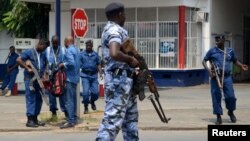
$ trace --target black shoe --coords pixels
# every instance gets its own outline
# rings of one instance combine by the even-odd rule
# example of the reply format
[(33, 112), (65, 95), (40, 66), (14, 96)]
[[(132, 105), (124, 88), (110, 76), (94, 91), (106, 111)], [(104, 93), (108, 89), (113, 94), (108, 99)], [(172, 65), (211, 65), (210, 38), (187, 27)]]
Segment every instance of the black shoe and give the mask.
[(91, 106), (92, 110), (96, 110), (96, 106), (94, 102), (91, 102)]
[(217, 115), (217, 119), (215, 123), (217, 125), (221, 125), (222, 123), (222, 119), (220, 115)]
[(45, 126), (45, 123), (40, 121), (36, 121), (35, 123), (39, 126)]
[(101, 139), (100, 138), (96, 138), (96, 140), (94, 141), (101, 141)]
[(27, 124), (26, 122), (26, 127), (38, 128), (37, 127), (39, 126), (34, 122), (33, 117), (29, 116), (28, 119)]
[(55, 111), (50, 112), (52, 113), (52, 117), (53, 115), (56, 116), (57, 116), (57, 112)]
[(228, 111), (228, 114), (232, 123), (236, 123), (237, 120), (233, 112), (234, 111)]
[(45, 123), (38, 120), (37, 117), (37, 116), (32, 117), (34, 118), (35, 125), (36, 124), (39, 126), (45, 126)]
[(88, 114), (89, 113), (88, 109), (89, 108), (85, 106), (84, 110), (84, 114)]
[(36, 125), (34, 121), (31, 121), (26, 123), (26, 127), (28, 127), (37, 128), (38, 127), (37, 123)]
[(71, 128), (75, 126), (75, 124), (71, 123), (66, 123), (62, 125), (61, 124), (60, 129)]

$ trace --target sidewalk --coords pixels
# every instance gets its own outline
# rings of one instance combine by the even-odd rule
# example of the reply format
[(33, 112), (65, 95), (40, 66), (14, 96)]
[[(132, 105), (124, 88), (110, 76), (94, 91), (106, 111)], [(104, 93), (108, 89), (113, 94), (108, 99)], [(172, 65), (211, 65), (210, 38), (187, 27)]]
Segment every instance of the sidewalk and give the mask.
[[(188, 87), (183, 87), (165, 88), (159, 89), (160, 101), (167, 117), (171, 117), (171, 120), (166, 124), (161, 122), (155, 110), (148, 98), (143, 101), (138, 101), (139, 115), (139, 128), (142, 130), (206, 130), (208, 124), (214, 124), (215, 119), (215, 115), (212, 114), (212, 108), (210, 92), (210, 85), (198, 85), (200, 86)], [(24, 95), (15, 96), (9, 97), (0, 96), (0, 132), (6, 132), (43, 131), (53, 130), (56, 131), (63, 131), (57, 126), (48, 124), (44, 127), (34, 128), (27, 128), (25, 125), (26, 121), (25, 110), (25, 99)], [(235, 113), (238, 119), (236, 124), (250, 124), (250, 97), (249, 93), (250, 89), (250, 84), (235, 84), (234, 86), (237, 99), (237, 109)], [(103, 112), (105, 103), (103, 98), (100, 98), (96, 103), (98, 110), (97, 112), (93, 112), (90, 110), (91, 114), (84, 115), (82, 114), (83, 110), (83, 106), (81, 103), (81, 117), (85, 120), (72, 129), (62, 129), (65, 130), (91, 130), (96, 131), (99, 127), (99, 125), (103, 116)], [(42, 108), (42, 113), (40, 115), (49, 117), (50, 113), (47, 106), (44, 104)], [(227, 112), (224, 108), (223, 124), (232, 124), (227, 114)], [(149, 96), (150, 93), (146, 92), (146, 96)], [(225, 105), (223, 102), (223, 109)]]

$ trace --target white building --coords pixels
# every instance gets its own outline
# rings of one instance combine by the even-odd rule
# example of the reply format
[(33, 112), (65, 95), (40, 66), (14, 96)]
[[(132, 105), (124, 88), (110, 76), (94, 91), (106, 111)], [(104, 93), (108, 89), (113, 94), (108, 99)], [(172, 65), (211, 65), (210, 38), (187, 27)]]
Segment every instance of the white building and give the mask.
[[(207, 50), (214, 45), (214, 41), (213, 34), (220, 33), (226, 33), (228, 37), (227, 45), (235, 49), (239, 60), (250, 65), (250, 8), (250, 0), (244, 0), (161, 0), (75, 0), (61, 0), (61, 44), (64, 37), (72, 34), (71, 25), (71, 16), (75, 8), (84, 8), (89, 18), (88, 32), (85, 38), (89, 38), (94, 39), (98, 44), (100, 39), (103, 28), (106, 22), (104, 7), (109, 3), (113, 1), (117, 1), (121, 2), (125, 5), (127, 18), (125, 26), (129, 33), (129, 36), (133, 39), (134, 43), (138, 50), (144, 57), (153, 73), (157, 83), (160, 86), (187, 86), (200, 84), (209, 81), (201, 62)], [(55, 34), (55, 0), (24, 0), (27, 1), (47, 3), (51, 4), (50, 21), (50, 29), (49, 33), (50, 37)], [(250, 72), (244, 72), (234, 71), (234, 75), (236, 80), (250, 79)], [(0, 34), (0, 48), (3, 48), (1, 42), (7, 38)]]

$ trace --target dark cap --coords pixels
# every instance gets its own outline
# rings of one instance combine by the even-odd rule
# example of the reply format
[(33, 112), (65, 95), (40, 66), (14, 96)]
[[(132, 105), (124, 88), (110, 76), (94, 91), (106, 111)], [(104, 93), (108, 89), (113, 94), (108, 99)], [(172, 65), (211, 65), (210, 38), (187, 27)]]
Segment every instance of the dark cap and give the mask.
[(124, 5), (121, 3), (115, 2), (114, 2), (110, 3), (110, 4), (106, 6), (105, 11), (106, 14), (109, 13), (113, 12), (117, 10), (121, 10), (124, 9)]
[(9, 47), (9, 49), (14, 48), (15, 50), (15, 45), (14, 47), (13, 45)]
[(90, 43), (93, 44), (93, 41), (92, 40), (88, 40), (84, 43), (86, 44)]
[(215, 36), (215, 40), (221, 39), (225, 40), (225, 36), (222, 34), (218, 34), (216, 35)]

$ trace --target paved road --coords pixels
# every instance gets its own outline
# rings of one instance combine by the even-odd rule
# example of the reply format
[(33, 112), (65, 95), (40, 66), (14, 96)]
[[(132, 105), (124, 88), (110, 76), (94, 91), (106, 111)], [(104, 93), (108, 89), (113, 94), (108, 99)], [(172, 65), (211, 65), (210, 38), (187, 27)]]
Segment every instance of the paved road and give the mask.
[[(160, 96), (160, 100), (163, 108), (167, 116), (172, 118), (168, 124), (163, 124), (160, 120), (153, 107), (150, 101), (146, 99), (142, 102), (138, 101), (139, 117), (139, 128), (143, 130), (206, 130), (208, 124), (214, 124), (215, 120), (215, 117), (212, 113), (212, 105), (210, 93), (210, 85), (198, 85), (200, 86), (188, 87), (174, 87), (162, 89), (159, 89)], [(44, 127), (40, 127), (35, 129), (24, 127), (27, 120), (25, 114), (25, 99), (24, 95), (17, 95), (19, 96), (4, 97), (0, 95), (0, 132), (7, 132), (14, 131), (18, 132), (33, 131), (52, 131), (60, 129), (58, 126), (52, 126), (48, 124)], [(237, 98), (237, 106), (236, 115), (238, 119), (237, 124), (250, 124), (250, 94), (249, 96), (250, 88), (250, 84), (235, 84), (235, 91)], [(73, 129), (73, 131), (78, 130), (82, 131), (87, 129), (95, 131), (97, 130), (102, 119), (105, 102), (103, 98), (100, 98), (96, 103), (99, 112), (92, 112), (88, 115), (83, 115), (83, 106), (81, 103), (81, 117), (84, 121)], [(45, 117), (50, 117), (50, 113), (47, 106), (44, 103), (43, 105), (40, 118)], [(223, 124), (232, 124), (227, 114), (222, 115), (223, 120)], [(225, 106), (223, 102), (224, 113), (226, 113)], [(147, 92), (147, 97), (150, 93)], [(59, 130), (63, 133), (65, 131)]]
[[(10, 132), (6, 133), (0, 133), (0, 140), (3, 141), (55, 141), (94, 141), (96, 133), (97, 132), (88, 132), (83, 132), (33, 132), (13, 133)], [(139, 132), (140, 136), (140, 140), (143, 141), (206, 141), (207, 139), (207, 132), (205, 131), (142, 131), (142, 130)], [(123, 141), (121, 134), (119, 134), (116, 140), (117, 141)]]

